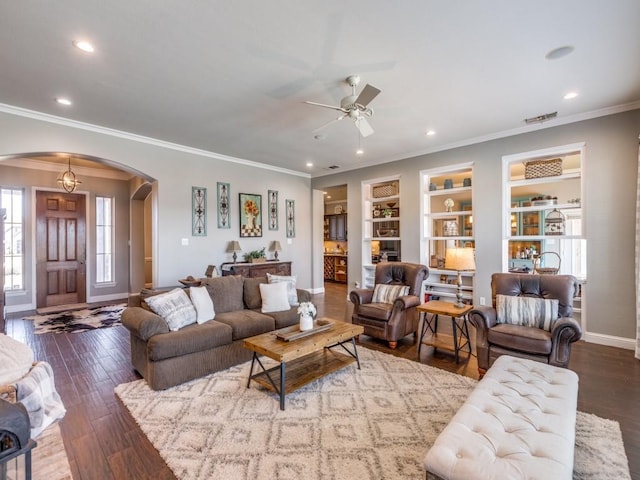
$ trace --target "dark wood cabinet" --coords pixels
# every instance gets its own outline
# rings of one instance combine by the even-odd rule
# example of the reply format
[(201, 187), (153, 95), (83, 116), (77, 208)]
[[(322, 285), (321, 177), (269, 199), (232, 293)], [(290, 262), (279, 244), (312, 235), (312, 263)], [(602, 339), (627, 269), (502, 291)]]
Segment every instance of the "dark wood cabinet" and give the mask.
[(5, 278), (4, 271), (4, 231), (5, 233), (4, 223), (6, 216), (6, 209), (0, 209), (0, 255), (2, 255), (0, 258), (0, 333), (6, 334), (5, 315), (5, 301), (4, 282)]
[(347, 257), (344, 255), (336, 255), (324, 254), (324, 279), (341, 283), (347, 283)]
[(291, 261), (268, 261), (263, 263), (223, 263), (221, 267), (222, 273), (223, 276), (232, 275), (240, 275), (244, 277), (254, 278), (255, 277), (264, 277), (268, 273), (276, 275), (291, 275)]
[(324, 232), (325, 240), (338, 241), (347, 241), (347, 214), (338, 214), (336, 215), (325, 215), (325, 225)]

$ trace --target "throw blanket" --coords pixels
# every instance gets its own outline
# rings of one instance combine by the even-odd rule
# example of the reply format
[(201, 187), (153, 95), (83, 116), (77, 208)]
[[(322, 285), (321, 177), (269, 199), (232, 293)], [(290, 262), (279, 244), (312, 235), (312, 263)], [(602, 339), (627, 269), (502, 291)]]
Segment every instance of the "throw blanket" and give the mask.
[(27, 375), (16, 382), (17, 397), (17, 401), (23, 404), (28, 412), (31, 425), (31, 438), (35, 438), (48, 426), (65, 415), (66, 411), (60, 397), (55, 388), (53, 371), (50, 365), (46, 362), (37, 362)]

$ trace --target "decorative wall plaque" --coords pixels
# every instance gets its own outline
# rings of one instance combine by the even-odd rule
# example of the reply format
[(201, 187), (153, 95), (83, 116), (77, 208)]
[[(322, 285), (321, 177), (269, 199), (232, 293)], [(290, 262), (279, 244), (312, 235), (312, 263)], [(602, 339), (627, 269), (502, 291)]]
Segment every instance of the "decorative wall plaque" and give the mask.
[(200, 187), (192, 187), (192, 236), (206, 236), (206, 188)]

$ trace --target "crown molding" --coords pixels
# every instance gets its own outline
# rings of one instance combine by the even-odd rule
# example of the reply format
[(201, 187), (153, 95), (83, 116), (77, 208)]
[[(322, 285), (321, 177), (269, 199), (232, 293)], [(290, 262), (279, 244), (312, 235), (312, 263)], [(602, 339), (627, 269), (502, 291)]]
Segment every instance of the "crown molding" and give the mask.
[(528, 125), (512, 129), (467, 139), (423, 150), (411, 152), (377, 161), (365, 162), (361, 164), (348, 167), (341, 168), (340, 172), (320, 172), (312, 176), (315, 178), (355, 170), (425, 155), (467, 146), (535, 131), (583, 121), (633, 110), (640, 108), (640, 100), (633, 102), (604, 108), (563, 117), (557, 117), (539, 124)]
[(161, 140), (79, 121), (27, 109), (20, 107), (0, 103), (0, 111), (9, 114), (28, 118), (105, 135), (176, 151), (199, 156), (276, 172), (306, 178), (312, 178), (309, 173), (300, 172), (253, 161), (221, 154)]

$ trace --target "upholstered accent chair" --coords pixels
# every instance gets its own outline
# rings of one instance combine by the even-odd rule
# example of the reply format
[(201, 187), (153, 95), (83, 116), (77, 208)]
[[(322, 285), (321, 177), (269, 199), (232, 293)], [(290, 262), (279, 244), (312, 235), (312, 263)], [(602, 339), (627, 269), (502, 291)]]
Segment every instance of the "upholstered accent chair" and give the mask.
[[(582, 337), (581, 325), (573, 318), (573, 300), (577, 287), (576, 278), (570, 275), (548, 275), (501, 273), (494, 273), (491, 280), (492, 294), (492, 306), (479, 306), (469, 312), (468, 319), (476, 329), (476, 344), (479, 374), (481, 378), (497, 358), (503, 355), (525, 358), (560, 367), (568, 367), (571, 351), (571, 344)], [(518, 305), (519, 300), (513, 301), (513, 297), (523, 297), (522, 304)], [(527, 318), (538, 317), (531, 323), (527, 324)], [(536, 312), (532, 316), (529, 312)]]
[(354, 306), (351, 323), (364, 326), (364, 334), (380, 339), (388, 341), (390, 348), (396, 348), (398, 340), (411, 333), (417, 335), (419, 317), (416, 308), (421, 302), (419, 297), (421, 290), (422, 284), (428, 274), (428, 269), (425, 265), (403, 262), (383, 262), (376, 265), (374, 285), (374, 289), (356, 289), (350, 292), (350, 299)]

